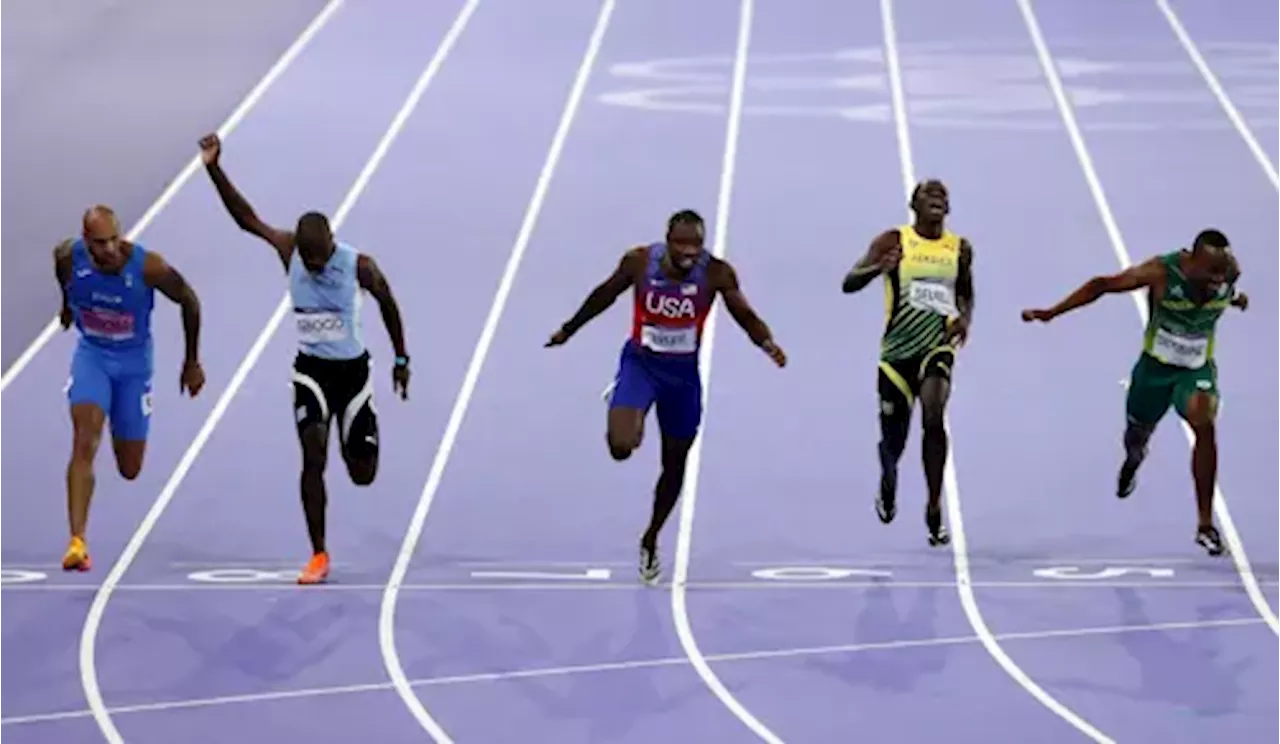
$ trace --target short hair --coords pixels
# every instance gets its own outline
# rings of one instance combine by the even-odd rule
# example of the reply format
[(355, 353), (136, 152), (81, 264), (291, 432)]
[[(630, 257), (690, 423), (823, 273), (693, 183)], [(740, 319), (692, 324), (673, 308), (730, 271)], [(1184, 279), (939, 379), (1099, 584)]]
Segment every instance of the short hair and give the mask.
[(692, 225), (700, 228), (704, 228), (704, 223), (703, 219), (696, 211), (687, 209), (673, 214), (668, 221), (668, 232), (678, 225), (685, 224)]
[(909, 199), (910, 203), (914, 203), (925, 188), (930, 185), (936, 185), (946, 189), (945, 185), (940, 179), (934, 178), (926, 178), (916, 183), (910, 194)]
[(1220, 250), (1229, 248), (1230, 244), (1224, 233), (1216, 229), (1205, 229), (1196, 236), (1193, 246), (1193, 251), (1199, 251), (1205, 248), (1211, 248)]
[(313, 211), (303, 214), (298, 221), (295, 236), (296, 240), (299, 244), (312, 245), (324, 245), (331, 237), (331, 233), (328, 219), (321, 213)]

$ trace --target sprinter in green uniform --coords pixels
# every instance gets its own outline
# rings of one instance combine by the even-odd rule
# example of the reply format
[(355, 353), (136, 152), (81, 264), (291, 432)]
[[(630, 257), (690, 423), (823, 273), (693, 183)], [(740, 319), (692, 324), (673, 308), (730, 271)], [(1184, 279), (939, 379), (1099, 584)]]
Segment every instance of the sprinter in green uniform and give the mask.
[(1051, 309), (1022, 311), (1022, 320), (1047, 322), (1062, 314), (1095, 301), (1103, 295), (1147, 288), (1149, 315), (1141, 353), (1131, 372), (1126, 404), (1128, 423), (1124, 434), (1125, 460), (1120, 470), (1117, 494), (1122, 499), (1133, 493), (1137, 471), (1146, 454), (1148, 440), (1171, 405), (1196, 433), (1192, 462), (1198, 509), (1196, 541), (1212, 555), (1223, 554), (1222, 540), (1213, 522), (1212, 508), (1217, 464), (1215, 421), (1219, 397), (1214, 356), (1216, 324), (1229, 305), (1247, 310), (1248, 298), (1235, 287), (1241, 272), (1224, 233), (1211, 229), (1200, 232), (1190, 250), (1183, 249), (1152, 258), (1117, 275), (1094, 277)]

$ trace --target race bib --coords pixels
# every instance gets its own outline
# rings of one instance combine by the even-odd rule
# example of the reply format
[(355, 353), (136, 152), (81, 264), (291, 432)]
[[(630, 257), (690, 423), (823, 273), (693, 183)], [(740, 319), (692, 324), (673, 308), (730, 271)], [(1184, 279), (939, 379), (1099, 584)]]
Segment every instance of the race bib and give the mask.
[(133, 338), (135, 331), (133, 314), (119, 312), (107, 309), (95, 308), (82, 310), (80, 317), (81, 326), (85, 335), (112, 341), (120, 341)]
[(641, 328), (641, 346), (662, 353), (691, 353), (697, 350), (697, 329), (692, 327), (684, 328), (664, 328), (650, 325), (646, 325)]
[(1157, 328), (1152, 348), (1152, 355), (1162, 362), (1169, 365), (1194, 369), (1201, 367), (1206, 363), (1209, 341), (1207, 337), (1199, 337), (1179, 335), (1162, 328)]
[(331, 312), (296, 312), (295, 316), (299, 341), (304, 344), (334, 343), (346, 340), (349, 334), (349, 329), (344, 319), (340, 314)]
[(945, 284), (935, 281), (917, 279), (911, 281), (908, 287), (907, 301), (910, 306), (915, 309), (929, 311), (950, 317), (958, 314), (956, 308), (953, 289)]

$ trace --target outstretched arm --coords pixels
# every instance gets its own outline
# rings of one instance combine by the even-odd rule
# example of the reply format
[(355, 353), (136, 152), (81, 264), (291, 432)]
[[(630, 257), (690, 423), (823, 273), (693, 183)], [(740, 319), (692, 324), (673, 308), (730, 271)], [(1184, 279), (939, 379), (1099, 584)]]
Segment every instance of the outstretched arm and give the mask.
[(556, 346), (564, 343), (590, 321), (610, 307), (622, 293), (632, 286), (635, 277), (646, 261), (645, 248), (634, 248), (625, 253), (613, 272), (589, 294), (575, 314), (558, 329), (545, 346)]
[(194, 290), (180, 273), (173, 267), (158, 253), (149, 250), (144, 258), (143, 277), (146, 283), (180, 306), (185, 340), (185, 363), (198, 363), (199, 340), (201, 324), (201, 309), (200, 302)]
[(53, 253), (55, 276), (60, 289), (62, 302), (59, 315), (61, 325), (64, 330), (70, 327), (73, 317), (67, 293), (67, 286), (71, 279), (72, 269), (72, 258), (71, 247), (74, 242), (68, 239), (61, 242), (54, 248)]
[(1117, 274), (1098, 276), (1090, 279), (1056, 305), (1046, 310), (1024, 310), (1022, 316), (1024, 321), (1039, 320), (1047, 322), (1065, 313), (1089, 304), (1107, 294), (1124, 293), (1143, 288), (1162, 288), (1165, 280), (1164, 270), (1158, 259), (1152, 258), (1143, 263), (1129, 268)]
[[(1231, 305), (1244, 311), (1248, 309), (1249, 299), (1246, 293), (1236, 290), (1230, 302)], [(1238, 262), (1233, 253), (1230, 257), (1231, 268), (1229, 272), (1228, 281), (1234, 285), (1239, 279), (1241, 272)]]
[(846, 294), (857, 293), (885, 271), (893, 268), (900, 257), (900, 234), (895, 228), (878, 235), (872, 242), (865, 253), (845, 276), (842, 285), (842, 292)]
[(283, 265), (287, 271), (293, 248), (293, 236), (291, 232), (270, 226), (261, 220), (247, 200), (234, 186), (220, 166), (221, 143), (216, 133), (206, 136), (200, 140), (201, 155), (209, 175), (225, 208), (239, 228), (262, 239), (274, 248)]
[(773, 340), (771, 331), (767, 325), (758, 315), (742, 292), (736, 272), (729, 263), (720, 259), (713, 259), (708, 269), (709, 278), (714, 289), (723, 297), (726, 308), (730, 315), (748, 336), (754, 344), (766, 351), (778, 366), (785, 366), (786, 356)]

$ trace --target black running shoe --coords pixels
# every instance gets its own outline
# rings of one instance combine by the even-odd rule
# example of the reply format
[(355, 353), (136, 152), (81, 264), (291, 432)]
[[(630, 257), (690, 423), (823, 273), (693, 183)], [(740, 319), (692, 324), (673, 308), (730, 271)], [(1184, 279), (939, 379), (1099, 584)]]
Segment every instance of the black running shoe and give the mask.
[(1121, 468), (1118, 479), (1117, 493), (1117, 497), (1121, 499), (1126, 498), (1133, 493), (1136, 488), (1136, 477), (1141, 461), (1135, 462), (1126, 459)]
[(942, 518), (941, 509), (934, 511), (926, 510), (926, 523), (929, 534), (928, 539), (930, 546), (940, 546), (949, 544), (951, 538), (946, 526), (942, 524)]
[(1195, 541), (1205, 549), (1210, 556), (1220, 556), (1226, 551), (1220, 534), (1215, 526), (1207, 526), (1199, 527), (1196, 534)]
[(883, 469), (880, 481), (879, 493), (875, 502), (876, 511), (881, 523), (890, 524), (895, 518), (897, 509), (896, 502), (896, 494), (897, 476), (896, 469)]

